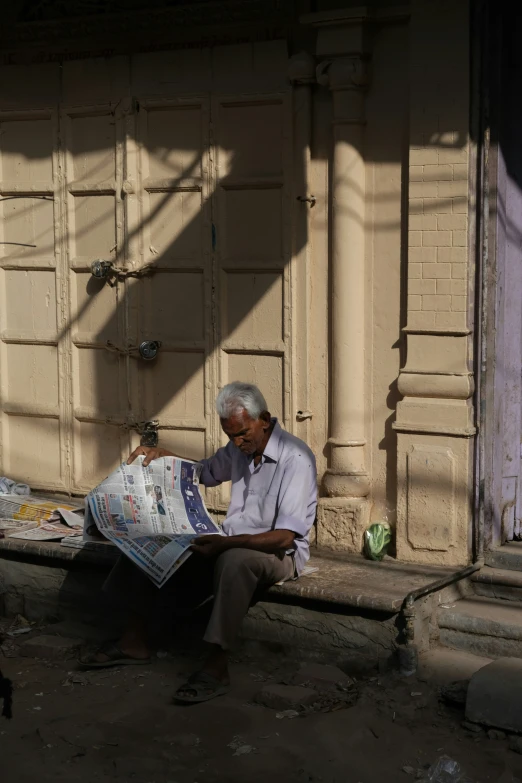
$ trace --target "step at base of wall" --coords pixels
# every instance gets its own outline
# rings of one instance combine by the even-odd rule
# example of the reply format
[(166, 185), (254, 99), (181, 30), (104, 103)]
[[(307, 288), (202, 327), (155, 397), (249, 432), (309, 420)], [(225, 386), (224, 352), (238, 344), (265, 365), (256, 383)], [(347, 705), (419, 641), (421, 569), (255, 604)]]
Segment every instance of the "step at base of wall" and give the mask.
[(507, 639), (502, 637), (496, 638), (490, 636), (486, 636), (461, 632), (450, 629), (441, 629), (439, 639), (440, 643), (454, 650), (465, 651), (477, 656), (493, 659), (504, 657), (518, 657), (522, 658), (522, 641)]
[(451, 606), (439, 609), (437, 616), (440, 633), (440, 643), (450, 648), (467, 651), (475, 655), (493, 658), (508, 656), (522, 657), (522, 603), (476, 595), (462, 600)]
[(522, 605), (522, 572), (512, 570), (495, 568), (486, 566), (476, 573), (472, 575), (471, 580), (475, 594), (486, 597), (508, 601), (520, 601)]
[(520, 542), (510, 542), (493, 551), (486, 554), (485, 561), (486, 566), (498, 569), (503, 569), (517, 571), (522, 571), (522, 541)]

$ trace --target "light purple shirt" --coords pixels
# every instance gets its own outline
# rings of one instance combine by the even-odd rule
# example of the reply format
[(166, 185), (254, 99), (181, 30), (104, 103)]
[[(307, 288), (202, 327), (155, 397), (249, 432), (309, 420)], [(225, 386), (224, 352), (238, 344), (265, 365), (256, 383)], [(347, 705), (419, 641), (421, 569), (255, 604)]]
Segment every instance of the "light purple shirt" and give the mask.
[(203, 468), (199, 481), (206, 486), (216, 486), (226, 481), (232, 481), (231, 500), (223, 528), (226, 535), (256, 534), (284, 528), (295, 533), (293, 548), (297, 573), (301, 572), (309, 557), (309, 534), (315, 519), (317, 500), (317, 475), (314, 455), (304, 442), (283, 430), (275, 418), (275, 425), (258, 466), (254, 466), (254, 457), (245, 455), (231, 442), (218, 450), (214, 456), (201, 461)]

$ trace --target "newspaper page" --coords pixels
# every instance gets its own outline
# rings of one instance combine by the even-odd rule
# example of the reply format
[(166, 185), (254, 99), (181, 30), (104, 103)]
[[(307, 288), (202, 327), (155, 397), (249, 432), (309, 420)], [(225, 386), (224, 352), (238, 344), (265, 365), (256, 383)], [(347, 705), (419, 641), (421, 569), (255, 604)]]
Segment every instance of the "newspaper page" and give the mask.
[(146, 468), (143, 464), (144, 458), (140, 457), (130, 465), (124, 463), (86, 497), (86, 528), (88, 529), (91, 516), (104, 537), (111, 541), (139, 567), (143, 570), (158, 587), (162, 586), (191, 554), (190, 545), (196, 535), (222, 534), (221, 530), (208, 513), (199, 490), (200, 464), (172, 457), (165, 457), (152, 461)]
[(67, 537), (75, 536), (80, 537), (83, 533), (81, 526), (69, 527), (61, 524), (43, 523), (37, 527), (32, 529), (27, 529), (11, 533), (9, 537), (18, 539), (36, 541), (59, 541)]
[(77, 504), (65, 503), (63, 498), (56, 498), (40, 496), (11, 494), (0, 494), (0, 519), (23, 521), (29, 522), (33, 521), (38, 523), (56, 521), (60, 519), (59, 508), (72, 513), (82, 507)]

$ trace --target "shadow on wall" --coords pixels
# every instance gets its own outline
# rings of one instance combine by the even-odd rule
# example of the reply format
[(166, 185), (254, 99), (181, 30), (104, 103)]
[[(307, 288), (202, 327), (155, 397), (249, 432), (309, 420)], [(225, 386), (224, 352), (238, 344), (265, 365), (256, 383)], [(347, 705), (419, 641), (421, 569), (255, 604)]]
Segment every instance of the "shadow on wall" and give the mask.
[[(108, 108), (69, 110), (60, 119), (60, 148), (55, 151), (54, 179), (63, 166), (66, 187), (53, 195), (53, 172), (50, 159), (54, 138), (50, 119), (3, 121), (1, 135), (4, 193), (4, 241), (4, 254), (7, 300), (6, 319), (9, 354), (14, 365), (29, 359), (28, 383), (19, 382), (15, 396), (16, 371), (10, 374), (7, 412), (23, 414), (32, 405), (31, 431), (42, 428), (45, 440), (53, 436), (49, 420), (36, 409), (58, 405), (59, 394), (72, 398), (72, 423), (60, 421), (68, 452), (74, 435), (74, 484), (87, 489), (115, 466), (131, 446), (129, 434), (137, 422), (159, 419), (163, 444), (192, 458), (201, 457), (218, 438), (213, 406), (216, 384), (240, 377), (260, 384), (274, 413), (287, 420), (295, 413), (286, 409), (285, 388), (290, 362), (288, 271), (290, 259), (309, 241), (305, 231), (291, 232), (294, 215), (293, 181), (300, 181), (294, 164), (305, 156), (287, 145), (288, 94), (255, 100), (247, 97), (226, 103), (193, 97), (113, 104)], [(56, 247), (57, 265), (68, 269), (71, 309), (58, 326), (53, 322), (55, 243), (56, 227), (62, 228), (63, 247)], [(89, 266), (98, 258), (124, 271), (107, 281), (92, 278)], [(155, 361), (144, 361), (136, 350), (143, 341), (162, 343)], [(34, 343), (26, 352), (27, 310), (33, 308)], [(57, 344), (60, 364), (60, 390), (48, 371), (49, 362), (56, 362)], [(24, 191), (29, 182), (34, 194), (17, 199), (12, 183)], [(67, 289), (61, 286), (57, 311), (65, 313)], [(16, 437), (11, 438), (11, 450), (16, 451)]]
[[(74, 471), (77, 486), (88, 488), (113, 468), (130, 447), (129, 428), (137, 422), (159, 418), (162, 443), (197, 459), (216, 441), (218, 424), (212, 412), (216, 385), (239, 377), (259, 383), (274, 413), (290, 418), (295, 412), (284, 409), (284, 385), (292, 357), (288, 333), (287, 277), (289, 262), (309, 241), (305, 230), (291, 231), (295, 216), (294, 187), (304, 176), (295, 163), (304, 159), (303, 150), (288, 151), (283, 107), (279, 99), (212, 102), (188, 98), (170, 101), (114, 103), (107, 112), (79, 110), (63, 117), (58, 154), (65, 167), (67, 186), (55, 201), (55, 221), (61, 217), (67, 249), (72, 312), (58, 327), (58, 340), (49, 338), (57, 329), (51, 318), (54, 293), (49, 261), (55, 256), (52, 192), (4, 202), (4, 240), (34, 243), (36, 249), (5, 245), (7, 319), (22, 330), (20, 296), (9, 295), (24, 288), (20, 267), (33, 268), (26, 301), (35, 309), (34, 332), (47, 334), (45, 361), (56, 361), (54, 343), (66, 359), (61, 361), (65, 386), (71, 378), (72, 418), (60, 421), (68, 455), (74, 430)], [(52, 124), (44, 119), (30, 123), (19, 121), (2, 123), (3, 183), (30, 179), (36, 183), (53, 182), (48, 157), (52, 142)], [(406, 271), (407, 226), (386, 217), (386, 207), (398, 197), (381, 183), (370, 205), (373, 213), (367, 224), (376, 242), (385, 242), (389, 232), (402, 227), (402, 278)], [(387, 407), (385, 433), (379, 447), (388, 454), (386, 497), (382, 503), (395, 505), (396, 439), (391, 427), (399, 395), (395, 384), (383, 390), (381, 405)], [(408, 140), (387, 142), (382, 127), (369, 120), (367, 161), (379, 163), (406, 161)], [(91, 277), (89, 264), (96, 259), (111, 260), (116, 267), (138, 270), (153, 264), (142, 276), (122, 278), (115, 287)], [(62, 392), (38, 370), (30, 379), (41, 383), (36, 393), (39, 402), (51, 404)], [(162, 343), (157, 359), (147, 363), (137, 357), (136, 348), (146, 339)], [(35, 395), (20, 385), (20, 397), (8, 403), (22, 412)], [(46, 417), (33, 415), (30, 424), (52, 434)], [(447, 143), (458, 147), (466, 142), (466, 130), (456, 132)], [(407, 169), (404, 165), (402, 213), (407, 214)], [(381, 336), (390, 326), (384, 321), (376, 326), (385, 351), (391, 347)], [(402, 280), (401, 325), (405, 326), (406, 286)], [(26, 355), (35, 367), (40, 359), (26, 351), (17, 361), (23, 363)], [(438, 134), (429, 143), (440, 144)]]

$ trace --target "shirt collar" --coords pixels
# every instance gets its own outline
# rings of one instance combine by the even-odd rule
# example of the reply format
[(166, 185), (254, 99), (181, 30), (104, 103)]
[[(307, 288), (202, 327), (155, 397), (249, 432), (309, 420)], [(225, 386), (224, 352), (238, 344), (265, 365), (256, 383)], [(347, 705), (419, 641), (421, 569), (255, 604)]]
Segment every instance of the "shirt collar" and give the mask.
[(272, 461), (277, 462), (279, 458), (279, 445), (281, 434), (281, 427), (278, 422), (277, 418), (271, 418), (274, 425), (271, 435), (263, 453), (263, 462), (266, 457)]

